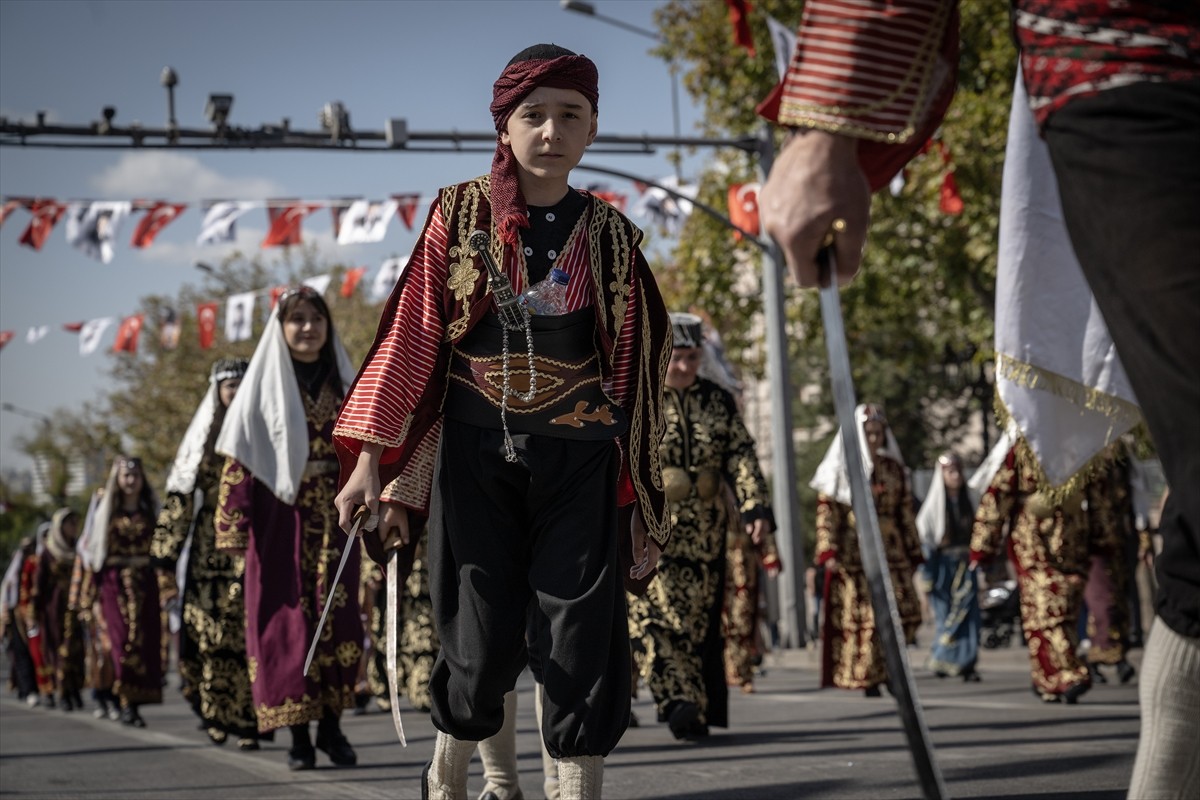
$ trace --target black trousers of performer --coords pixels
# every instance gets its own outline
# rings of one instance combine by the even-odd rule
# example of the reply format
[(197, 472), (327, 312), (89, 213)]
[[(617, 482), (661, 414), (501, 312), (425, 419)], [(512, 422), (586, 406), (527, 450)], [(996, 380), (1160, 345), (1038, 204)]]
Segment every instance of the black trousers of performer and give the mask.
[[(616, 447), (614, 441), (573, 441), (540, 435), (513, 435), (518, 463), (506, 463), (503, 433), (445, 419), (435, 476), (430, 518), (431, 598), (442, 645), (430, 679), (434, 726), (460, 740), (482, 740), (497, 733), (503, 722), (503, 695), (511, 690), (529, 658), (536, 658), (545, 689), (542, 733), (551, 757), (607, 756), (628, 727), (630, 708), (630, 658), (624, 594), (617, 566)], [(532, 639), (527, 655), (525, 640), (528, 626)]]
[(1058, 181), (1066, 224), (1077, 256), (1110, 331), (1157, 448), (1171, 492), (1160, 526), (1165, 549), (1157, 561), (1160, 585), (1155, 605), (1158, 614), (1177, 634), (1200, 637), (1200, 450), (1200, 80), (1183, 83), (1137, 83), (1070, 103), (1050, 118), (1045, 134)]

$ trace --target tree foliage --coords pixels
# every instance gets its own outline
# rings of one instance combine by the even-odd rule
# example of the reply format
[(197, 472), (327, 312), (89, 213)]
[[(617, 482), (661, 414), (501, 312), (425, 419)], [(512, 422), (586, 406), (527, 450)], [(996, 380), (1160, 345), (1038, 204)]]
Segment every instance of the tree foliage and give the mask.
[[(937, 136), (949, 149), (965, 208), (961, 216), (948, 215), (939, 210), (939, 190), (945, 169), (935, 149), (911, 162), (899, 196), (880, 191), (873, 201), (870, 239), (861, 274), (841, 295), (858, 398), (884, 404), (908, 462), (915, 467), (930, 463), (940, 450), (959, 445), (972, 421), (990, 417), (994, 286), (1001, 169), (1017, 54), (1008, 36), (1008, 6), (1001, 0), (960, 4), (962, 43), (957, 95)], [(749, 18), (758, 51), (755, 57), (734, 43), (726, 6), (718, 2), (674, 0), (657, 11), (656, 22), (666, 41), (657, 52), (680, 68), (684, 87), (704, 107), (703, 135), (730, 138), (761, 132), (763, 125), (754, 108), (777, 81), (766, 14), (790, 26), (798, 23), (803, 4), (781, 0), (756, 0)], [(705, 215), (690, 216), (669, 265), (661, 265), (665, 293), (672, 307), (697, 307), (708, 313), (724, 337), (730, 355), (750, 377), (764, 378), (760, 274), (763, 256), (752, 244), (734, 242), (728, 230)], [(798, 392), (794, 410), (798, 427), (827, 431), (832, 407), (818, 297), (792, 287), (788, 311), (794, 381), (813, 390)], [(714, 158), (700, 178), (700, 199), (724, 209), (728, 185), (763, 178), (749, 156), (727, 150)], [(826, 437), (798, 456), (798, 470), (804, 484), (824, 449)]]

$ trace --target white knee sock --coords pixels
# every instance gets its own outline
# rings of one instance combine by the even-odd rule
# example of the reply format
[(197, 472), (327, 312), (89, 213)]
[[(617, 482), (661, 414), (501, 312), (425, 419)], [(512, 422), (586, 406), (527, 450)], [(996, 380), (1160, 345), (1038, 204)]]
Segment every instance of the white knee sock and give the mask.
[(485, 781), (483, 793), (492, 792), (501, 800), (514, 800), (522, 796), (518, 781), (516, 737), (517, 694), (515, 690), (507, 693), (504, 698), (504, 725), (498, 733), (478, 743), (482, 762)]
[(559, 788), (563, 800), (600, 800), (601, 790), (603, 779), (603, 764), (604, 760), (602, 756), (581, 756), (559, 759), (558, 763)]
[(466, 800), (468, 769), (470, 761), (476, 746), (476, 742), (458, 740), (443, 732), (438, 731), (429, 776), (430, 800)]
[(1128, 796), (1132, 800), (1155, 800), (1159, 798), (1200, 798), (1200, 657), (1200, 639), (1182, 636), (1167, 626), (1160, 618), (1155, 618), (1145, 648), (1139, 687), (1139, 697), (1142, 717), (1138, 748)]

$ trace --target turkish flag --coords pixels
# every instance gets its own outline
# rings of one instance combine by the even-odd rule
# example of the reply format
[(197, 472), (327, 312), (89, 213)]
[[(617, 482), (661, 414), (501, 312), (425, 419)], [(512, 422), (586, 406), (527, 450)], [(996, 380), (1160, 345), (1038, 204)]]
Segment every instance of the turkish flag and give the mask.
[(141, 330), (143, 325), (144, 314), (135, 314), (123, 319), (117, 331), (112, 352), (125, 352), (136, 354)]
[(420, 194), (399, 194), (391, 196), (397, 203), (397, 215), (408, 230), (412, 231), (415, 220), (415, 214), (420, 201)]
[(0, 350), (15, 337), (15, 331), (9, 330), (4, 331), (0, 331)]
[(210, 349), (214, 343), (218, 305), (217, 301), (197, 304), (197, 318), (200, 349)]
[(730, 22), (734, 29), (734, 37), (735, 43), (746, 48), (750, 56), (756, 56), (756, 51), (751, 30), (748, 21), (748, 17), (752, 7), (749, 0), (725, 0), (729, 13)]
[(941, 187), (939, 205), (942, 212), (952, 215), (960, 215), (964, 209), (964, 202), (959, 192), (953, 169), (945, 173)]
[(75, 322), (73, 323), (67, 323), (62, 325), (63, 329), (69, 332), (77, 333), (81, 332), (85, 322)]
[[(760, 222), (757, 195), (761, 184), (755, 183), (731, 185), (728, 191), (728, 211), (731, 223), (754, 236), (760, 235)], [(743, 237), (737, 230), (733, 232), (735, 240), (741, 241)]]
[(66, 209), (66, 205), (52, 200), (40, 200), (34, 200), (30, 209), (33, 217), (28, 226), (19, 239), (19, 243), (27, 246), (35, 250), (40, 250), (53, 228), (61, 218)]
[(365, 267), (352, 268), (348, 270), (344, 278), (340, 291), (342, 297), (349, 298), (352, 296), (358, 284), (368, 269)]
[(285, 246), (293, 246), (302, 244), (301, 222), (307, 216), (323, 206), (315, 204), (294, 203), (289, 205), (277, 207), (268, 205), (268, 213), (270, 221), (270, 228), (260, 247)]
[(135, 230), (130, 246), (137, 248), (144, 248), (149, 246), (160, 231), (179, 216), (187, 208), (186, 204), (171, 204), (163, 202), (157, 202), (146, 211)]

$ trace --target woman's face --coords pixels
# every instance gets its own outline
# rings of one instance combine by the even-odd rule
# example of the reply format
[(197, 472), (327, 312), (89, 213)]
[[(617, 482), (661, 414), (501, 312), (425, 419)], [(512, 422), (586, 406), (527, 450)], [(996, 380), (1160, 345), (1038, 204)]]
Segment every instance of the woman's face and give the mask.
[(868, 449), (873, 458), (885, 447), (886, 443), (885, 427), (882, 422), (875, 420), (870, 420), (865, 422), (863, 427)]
[(703, 356), (703, 348), (674, 347), (672, 353), (667, 370), (666, 385), (675, 389), (686, 389), (696, 381)]
[(318, 360), (328, 334), (328, 320), (309, 300), (300, 300), (292, 308), (283, 321), (283, 329), (286, 342), (293, 358), (298, 361), (311, 363)]
[(229, 378), (220, 382), (218, 386), (218, 397), (223, 407), (228, 408), (234, 398), (243, 378), (238, 377), (236, 378)]
[(948, 492), (956, 492), (963, 486), (963, 477), (958, 464), (954, 462), (950, 462), (941, 466), (945, 486)]
[(142, 488), (144, 479), (140, 467), (135, 464), (127, 463), (123, 463), (118, 467), (117, 485), (122, 493), (127, 497), (137, 496), (140, 492)]
[(69, 514), (62, 520), (60, 528), (64, 537), (69, 541), (75, 541), (78, 533), (78, 525), (79, 519), (76, 514)]

